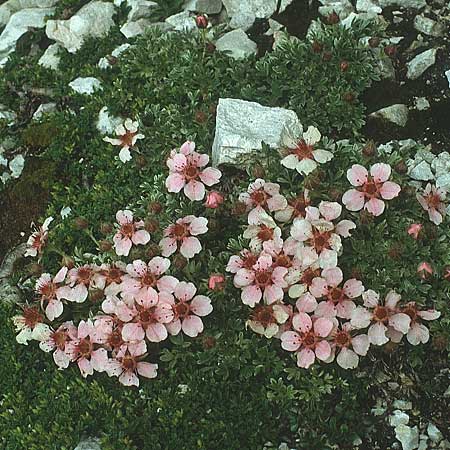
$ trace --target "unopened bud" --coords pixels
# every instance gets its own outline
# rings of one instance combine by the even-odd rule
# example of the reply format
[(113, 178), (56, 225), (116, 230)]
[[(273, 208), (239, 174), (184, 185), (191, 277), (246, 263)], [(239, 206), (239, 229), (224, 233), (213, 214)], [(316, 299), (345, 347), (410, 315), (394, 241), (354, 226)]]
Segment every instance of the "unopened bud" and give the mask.
[(89, 224), (87, 220), (85, 218), (81, 217), (78, 217), (74, 219), (74, 225), (76, 229), (82, 230), (87, 228)]

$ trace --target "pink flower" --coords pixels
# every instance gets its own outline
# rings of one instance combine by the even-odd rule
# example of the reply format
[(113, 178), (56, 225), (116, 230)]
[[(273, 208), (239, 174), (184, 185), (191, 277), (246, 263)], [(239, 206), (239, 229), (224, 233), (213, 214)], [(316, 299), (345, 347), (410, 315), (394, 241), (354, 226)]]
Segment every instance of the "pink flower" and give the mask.
[(65, 322), (55, 331), (48, 329), (47, 333), (41, 339), (39, 346), (43, 351), (50, 352), (54, 350), (53, 355), (54, 362), (59, 368), (64, 369), (68, 367), (70, 362), (70, 359), (66, 351), (66, 347), (69, 342), (77, 338), (77, 329), (71, 321), (69, 322)]
[(431, 277), (433, 273), (433, 269), (431, 265), (427, 262), (423, 261), (425, 262), (421, 262), (417, 268), (417, 273), (419, 277), (423, 280), (425, 280)]
[(275, 219), (280, 222), (288, 222), (293, 219), (298, 218), (306, 218), (306, 209), (310, 204), (309, 191), (305, 189), (304, 191), (297, 195), (297, 197), (287, 200), (288, 205), (283, 209), (275, 212)]
[(219, 183), (221, 175), (220, 170), (210, 167), (203, 169), (209, 162), (209, 156), (195, 152), (195, 143), (187, 140), (181, 147), (179, 152), (172, 150), (171, 154), (167, 161), (170, 173), (166, 180), (166, 186), (169, 192), (178, 193), (183, 189), (185, 194), (191, 201), (202, 200), (205, 195), (205, 185), (210, 186)]
[(353, 311), (351, 319), (351, 325), (356, 328), (360, 329), (369, 327), (368, 331), (368, 335), (370, 343), (376, 345), (382, 345), (388, 342), (390, 338), (385, 334), (388, 330), (388, 326), (392, 328), (396, 331), (405, 334), (409, 331), (411, 320), (407, 314), (399, 313), (397, 309), (397, 304), (400, 299), (400, 295), (390, 290), (385, 299), (384, 305), (379, 305), (379, 294), (372, 290), (369, 290), (363, 293), (364, 307), (359, 306)]
[(220, 291), (224, 289), (225, 281), (225, 276), (222, 274), (216, 274), (210, 276), (208, 282), (208, 288), (215, 291)]
[(333, 154), (329, 151), (318, 149), (314, 147), (321, 139), (321, 135), (318, 129), (312, 126), (308, 127), (307, 131), (303, 133), (301, 126), (294, 136), (286, 136), (283, 141), (284, 146), (287, 147), (289, 154), (281, 160), (281, 164), (288, 169), (295, 169), (301, 174), (307, 175), (316, 169), (318, 163), (321, 164), (328, 162), (333, 158)]
[(303, 268), (299, 271), (298, 276), (296, 282), (289, 287), (289, 297), (294, 298), (298, 298), (307, 291), (308, 291), (312, 283), (315, 278), (320, 276), (321, 272), (320, 266), (316, 263), (309, 267)]
[(45, 311), (47, 318), (52, 321), (63, 313), (63, 304), (61, 301), (62, 298), (66, 298), (69, 291), (66, 286), (61, 286), (65, 279), (68, 270), (67, 267), (62, 267), (54, 277), (47, 273), (42, 274), (36, 283), (35, 288), (36, 292), (40, 295), (41, 304), (43, 309), (45, 304)]
[(132, 120), (128, 118), (126, 118), (123, 124), (120, 124), (116, 127), (115, 132), (118, 138), (113, 138), (107, 137), (103, 138), (103, 140), (117, 146), (122, 146), (119, 154), (119, 158), (124, 164), (132, 159), (130, 148), (134, 147), (138, 139), (143, 139), (145, 136), (142, 134), (137, 133), (138, 129), (138, 122)]
[(247, 249), (241, 251), (239, 256), (235, 255), (231, 256), (228, 262), (226, 269), (229, 272), (236, 274), (240, 269), (245, 268), (251, 270), (255, 263), (257, 262), (259, 255), (258, 253), (254, 253)]
[[(122, 336), (123, 323), (113, 312), (112, 315), (99, 315), (94, 318), (95, 338), (97, 342), (101, 343), (104, 348), (108, 351), (111, 351), (114, 356), (117, 353), (123, 345), (133, 345), (134, 343), (125, 341)], [(115, 308), (119, 305), (121, 301), (117, 301)]]
[(140, 375), (147, 378), (156, 378), (158, 366), (159, 365), (142, 361), (140, 360), (144, 357), (147, 350), (145, 341), (141, 341), (137, 344), (132, 346), (122, 346), (115, 357), (114, 359), (109, 359), (105, 369), (109, 376), (118, 376), (120, 383), (126, 386), (139, 386), (139, 379), (137, 375)]
[(81, 320), (78, 326), (77, 332), (73, 339), (66, 344), (66, 352), (72, 362), (76, 361), (82, 375), (85, 379), (89, 375), (93, 374), (94, 370), (101, 372), (105, 370), (108, 360), (107, 351), (98, 345), (99, 343), (96, 339), (94, 326), (90, 320), (86, 321)]
[(319, 303), (315, 313), (318, 317), (326, 317), (331, 318), (336, 316), (342, 318), (350, 319), (353, 311), (357, 307), (351, 299), (361, 296), (364, 291), (364, 287), (361, 282), (355, 279), (350, 279), (346, 281), (342, 287), (337, 287), (343, 282), (343, 274), (340, 268), (336, 267), (323, 270), (321, 277), (314, 278), (310, 287), (311, 294), (316, 298), (326, 298), (326, 300)]
[(357, 367), (359, 363), (359, 356), (365, 356), (367, 353), (370, 346), (369, 337), (365, 334), (354, 335), (352, 326), (348, 321), (339, 328), (337, 325), (332, 331), (330, 337), (331, 337), (332, 357), (333, 358), (336, 351), (339, 351), (336, 360), (339, 366), (345, 369), (353, 369)]
[(285, 267), (274, 267), (271, 255), (262, 253), (251, 269), (243, 268), (238, 271), (234, 278), (234, 285), (239, 288), (242, 288), (241, 298), (243, 303), (253, 308), (263, 298), (269, 305), (283, 299), (284, 293), (283, 289), (288, 286), (284, 278), (288, 271)]
[(48, 217), (44, 222), (42, 226), (35, 229), (28, 239), (26, 244), (27, 248), (24, 254), (25, 257), (30, 256), (34, 257), (42, 253), (43, 248), (46, 244), (48, 237), (48, 231), (50, 223), (53, 221), (53, 217)]
[(67, 291), (65, 291), (62, 297), (70, 301), (79, 303), (83, 303), (87, 299), (90, 285), (95, 273), (94, 267), (89, 265), (85, 265), (77, 268), (69, 269), (68, 275), (69, 285), (71, 289)]
[(356, 189), (352, 189), (344, 193), (342, 201), (348, 210), (353, 211), (359, 211), (364, 207), (370, 213), (375, 216), (381, 215), (385, 209), (385, 205), (382, 199), (389, 200), (397, 197), (401, 189), (399, 185), (393, 182), (387, 181), (391, 175), (391, 167), (387, 164), (381, 163), (377, 163), (371, 166), (370, 175), (363, 166), (356, 164), (351, 167), (347, 172), (347, 178)]
[(148, 292), (152, 292), (156, 288), (161, 292), (165, 292), (172, 293), (177, 285), (178, 281), (175, 277), (167, 275), (162, 275), (170, 268), (170, 259), (159, 257), (154, 257), (147, 264), (141, 260), (135, 260), (132, 264), (128, 264), (126, 269), (127, 273), (121, 286), (124, 298), (133, 298), (137, 300), (146, 297)]
[(196, 236), (201, 234), (205, 234), (208, 230), (207, 226), (208, 222), (207, 218), (190, 215), (183, 218), (178, 219), (175, 224), (168, 226), (164, 231), (164, 237), (159, 244), (162, 250), (162, 254), (165, 258), (171, 255), (179, 248), (181, 255), (188, 259), (192, 258), (201, 251), (202, 248), (200, 242)]
[(436, 187), (428, 183), (424, 190), (422, 194), (417, 193), (416, 197), (423, 209), (428, 212), (429, 217), (432, 222), (437, 225), (441, 224), (446, 213), (446, 207), (444, 203), (446, 196), (446, 192), (442, 189)]
[(289, 318), (289, 310), (287, 305), (279, 304), (275, 304), (271, 305), (258, 305), (252, 312), (250, 318), (247, 322), (247, 324), (255, 333), (260, 334), (268, 338), (272, 338), (278, 333), (280, 328), (279, 326), (285, 323)]
[(113, 238), (116, 254), (120, 256), (128, 256), (131, 248), (133, 244), (138, 245), (146, 245), (150, 240), (150, 235), (146, 230), (142, 229), (144, 226), (144, 221), (134, 221), (132, 212), (128, 210), (119, 210), (116, 214), (116, 219), (120, 227)]
[(422, 224), (418, 223), (413, 223), (415, 224), (411, 224), (407, 231), (408, 234), (412, 237), (417, 240), (420, 232), (422, 230), (423, 226)]
[(287, 207), (287, 201), (284, 196), (279, 193), (280, 188), (279, 184), (266, 182), (265, 180), (259, 178), (250, 184), (246, 193), (241, 193), (238, 200), (242, 202), (250, 209), (248, 216), (248, 222), (251, 226), (260, 223), (259, 220), (261, 214), (268, 211), (272, 212), (281, 210)]
[(172, 305), (174, 315), (174, 319), (171, 323), (165, 324), (170, 334), (174, 335), (178, 334), (181, 330), (190, 337), (195, 337), (203, 331), (203, 323), (201, 318), (211, 313), (213, 309), (209, 298), (202, 295), (195, 295), (197, 290), (193, 283), (179, 282), (174, 293), (176, 300)]
[(410, 328), (406, 336), (410, 344), (415, 345), (422, 343), (424, 344), (428, 342), (429, 338), (429, 331), (427, 327), (420, 322), (423, 320), (429, 321), (438, 319), (440, 316), (440, 312), (432, 309), (426, 310), (419, 310), (417, 304), (414, 302), (410, 302), (400, 309), (401, 312), (408, 315), (411, 319), (411, 323)]
[(209, 208), (214, 209), (218, 208), (224, 201), (224, 196), (220, 193), (216, 191), (210, 191), (212, 192), (208, 192), (205, 204), (205, 207)]
[(150, 342), (160, 342), (166, 339), (168, 335), (165, 325), (173, 321), (174, 315), (172, 311), (173, 297), (170, 293), (166, 292), (157, 293), (153, 288), (148, 288), (145, 292), (145, 294), (135, 298), (135, 302), (131, 305), (130, 302), (118, 302), (115, 312), (117, 317), (125, 323), (122, 330), (122, 336), (125, 341), (138, 341), (142, 340), (146, 337)]
[(118, 295), (122, 290), (121, 285), (125, 275), (126, 265), (119, 261), (117, 261), (112, 264), (102, 264), (98, 270), (93, 274), (92, 281), (92, 288), (103, 290), (106, 297)]
[(43, 323), (44, 318), (42, 316), (38, 308), (25, 306), (21, 315), (17, 315), (12, 318), (17, 331), (19, 331), (16, 337), (16, 341), (20, 344), (27, 345), (29, 340), (41, 340), (43, 336), (48, 332), (49, 326)]
[(330, 319), (324, 318), (315, 318), (314, 322), (307, 313), (301, 312), (295, 314), (292, 320), (292, 324), (295, 331), (286, 331), (281, 336), (281, 343), (284, 350), (297, 352), (297, 366), (304, 368), (309, 368), (314, 362), (316, 357), (323, 361), (327, 360), (331, 354), (331, 345), (325, 340), (329, 335), (333, 328), (333, 323)]

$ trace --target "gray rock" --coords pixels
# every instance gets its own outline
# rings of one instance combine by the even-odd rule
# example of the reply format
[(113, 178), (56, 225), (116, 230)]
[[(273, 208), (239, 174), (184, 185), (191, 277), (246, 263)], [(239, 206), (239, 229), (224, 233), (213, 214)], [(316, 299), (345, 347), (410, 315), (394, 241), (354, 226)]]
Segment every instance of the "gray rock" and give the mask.
[(410, 401), (400, 400), (395, 400), (393, 403), (393, 407), (397, 408), (400, 410), (411, 410), (412, 408), (412, 404)]
[(340, 1), (332, 0), (320, 0), (322, 6), (319, 7), (318, 10), (321, 15), (326, 17), (330, 15), (331, 13), (336, 12), (341, 20), (347, 18), (350, 14), (354, 12), (353, 6), (349, 0), (338, 0)]
[(256, 43), (249, 39), (246, 33), (242, 29), (237, 29), (227, 33), (217, 40), (216, 45), (216, 50), (223, 52), (228, 52), (232, 58), (237, 59), (245, 58), (257, 52), (257, 47)]
[(56, 103), (51, 102), (49, 103), (45, 103), (40, 105), (33, 115), (33, 119), (37, 120), (41, 118), (44, 114), (50, 113), (56, 111)]
[(443, 438), (443, 436), (441, 432), (434, 424), (430, 422), (428, 425), (427, 430), (428, 437), (429, 437), (431, 441), (435, 443), (439, 443)]
[(91, 95), (97, 90), (102, 90), (101, 82), (97, 78), (91, 77), (79, 77), (68, 84), (76, 93)]
[(87, 438), (80, 441), (80, 442), (74, 450), (101, 450), (100, 441), (99, 439), (95, 438)]
[(165, 22), (171, 26), (175, 31), (191, 31), (197, 28), (195, 18), (190, 15), (188, 11), (183, 11), (183, 12), (173, 15), (167, 18)]
[(356, 5), (356, 10), (359, 12), (365, 12), (377, 14), (381, 14), (383, 9), (379, 6), (378, 2), (371, 0), (357, 0)]
[(385, 54), (383, 50), (379, 48), (374, 48), (374, 54), (376, 55), (377, 69), (379, 73), (381, 78), (383, 79), (396, 80), (396, 73), (391, 59)]
[(423, 8), (427, 5), (426, 0), (378, 0), (378, 4), (383, 8), (392, 6), (399, 7), (406, 9), (410, 8), (419, 9)]
[(93, 1), (82, 7), (74, 16), (67, 20), (47, 20), (46, 33), (49, 38), (54, 40), (65, 48), (71, 53), (74, 53), (80, 49), (84, 41), (88, 37), (100, 37), (105, 35), (114, 24), (113, 17), (115, 9), (113, 4), (99, 1)]
[(431, 36), (438, 37), (442, 36), (445, 30), (444, 25), (440, 23), (422, 15), (416, 15), (414, 22), (414, 26), (416, 30), (424, 34)]
[(102, 135), (114, 134), (115, 130), (116, 126), (117, 126), (123, 122), (123, 119), (119, 117), (110, 116), (108, 110), (108, 109), (105, 105), (100, 111), (98, 117), (97, 124), (96, 122), (96, 127)]
[(431, 106), (427, 98), (423, 97), (419, 97), (415, 98), (415, 106), (417, 110), (421, 111), (428, 110), (430, 107)]
[(26, 33), (31, 28), (43, 28), (45, 25), (45, 17), (54, 13), (54, 8), (36, 8), (34, 9), (24, 9), (14, 13), (10, 18), (6, 26), (0, 36), (0, 67), (6, 64), (8, 55), (15, 50), (15, 46), (20, 37)]
[(14, 111), (8, 110), (2, 105), (0, 103), (0, 120), (6, 120), (9, 126), (13, 124), (17, 117), (17, 115)]
[(236, 99), (220, 99), (217, 110), (215, 136), (212, 151), (212, 159), (215, 166), (223, 164), (240, 165), (243, 159), (253, 156), (257, 158), (258, 151), (262, 149), (263, 142), (273, 148), (279, 148), (286, 133), (301, 126), (295, 112), (281, 108), (275, 108), (265, 107), (257, 103)]
[(405, 126), (408, 120), (408, 109), (406, 105), (402, 104), (395, 104), (388, 107), (383, 108), (377, 111), (370, 114), (369, 117), (378, 118), (395, 124), (401, 127)]
[(11, 172), (11, 177), (14, 178), (19, 178), (23, 170), (25, 162), (25, 160), (22, 154), (17, 154), (9, 163), (9, 168)]
[(188, 0), (184, 7), (185, 10), (195, 12), (209, 14), (217, 14), (221, 12), (222, 6), (222, 0)]
[(450, 89), (450, 70), (447, 70), (445, 73), (445, 75), (447, 79), (449, 86)]
[(13, 273), (14, 265), (16, 261), (23, 257), (23, 255), (26, 249), (26, 245), (27, 244), (23, 243), (18, 246), (9, 252), (5, 257), (0, 266), (0, 301), (11, 303), (16, 303), (20, 302), (21, 298), (21, 293), (17, 286), (11, 285), (10, 278)]
[(121, 33), (128, 39), (132, 38), (145, 33), (148, 29), (151, 23), (148, 19), (143, 18), (133, 22), (128, 22), (123, 25), (120, 29)]
[(24, 9), (47, 8), (53, 7), (59, 0), (9, 0), (0, 5), (0, 27), (1, 27), (7, 24), (13, 14)]
[[(117, 58), (131, 46), (128, 42), (117, 47), (111, 52), (111, 56)], [(107, 68), (111, 67), (111, 65), (109, 61), (106, 57), (102, 58), (101, 58), (98, 64), (99, 67), (103, 69), (107, 69)]]
[(395, 428), (395, 433), (396, 437), (402, 445), (402, 450), (413, 450), (418, 448), (419, 442), (419, 434), (418, 429), (416, 426), (413, 428), (409, 427), (406, 425), (401, 424)]
[(256, 18), (269, 18), (276, 11), (278, 0), (248, 0), (244, 1), (238, 0), (223, 0), (223, 3), (228, 15), (231, 18), (230, 23), (231, 28), (241, 28), (245, 30), (251, 27)]
[(434, 157), (431, 163), (431, 166), (435, 173), (436, 177), (439, 177), (443, 175), (450, 174), (450, 153), (448, 152), (441, 152), (438, 156)]
[(55, 43), (49, 46), (45, 51), (39, 60), (38, 64), (46, 68), (57, 70), (60, 60), (58, 54), (61, 48), (60, 45)]
[(433, 48), (425, 51), (419, 54), (409, 62), (407, 64), (407, 77), (413, 80), (418, 78), (430, 67), (435, 64), (436, 58), (437, 49)]
[(281, 0), (280, 7), (278, 12), (280, 13), (284, 12), (289, 5), (292, 4), (293, 0)]
[(400, 425), (404, 425), (408, 424), (409, 420), (409, 415), (399, 410), (395, 410), (391, 416), (389, 416), (389, 422), (392, 427), (396, 427)]
[(429, 163), (425, 161), (421, 161), (421, 162), (412, 168), (408, 173), (411, 178), (415, 180), (424, 181), (429, 181), (434, 179), (434, 176), (431, 170)]
[(127, 21), (130, 22), (135, 21), (139, 19), (146, 18), (150, 17), (153, 12), (154, 12), (155, 8), (158, 8), (158, 3), (152, 1), (146, 0), (127, 0), (127, 5), (132, 7), (129, 13), (128, 12)]

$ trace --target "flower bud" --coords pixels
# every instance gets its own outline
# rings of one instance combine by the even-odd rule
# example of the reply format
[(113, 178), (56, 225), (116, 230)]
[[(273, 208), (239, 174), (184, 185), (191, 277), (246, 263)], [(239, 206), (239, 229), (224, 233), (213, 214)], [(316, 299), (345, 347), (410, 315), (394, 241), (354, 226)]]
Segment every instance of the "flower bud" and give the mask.
[(211, 42), (207, 42), (205, 47), (207, 52), (207, 53), (211, 54), (215, 52), (216, 48), (216, 46)]
[(187, 264), (188, 262), (186, 258), (179, 254), (176, 254), (173, 259), (173, 263), (176, 268), (180, 270), (184, 268)]
[(332, 58), (332, 52), (328, 51), (324, 51), (322, 55), (322, 59), (327, 62), (331, 60)]
[(416, 240), (419, 238), (419, 235), (423, 227), (423, 225), (419, 223), (415, 223), (411, 224), (407, 231), (408, 234)]
[(101, 240), (99, 243), (99, 250), (102, 252), (109, 252), (112, 248), (113, 245), (112, 244), (109, 240)]
[(117, 64), (118, 60), (118, 58), (114, 56), (110, 55), (109, 54), (106, 58), (110, 65), (114, 65)]
[(91, 291), (90, 289), (89, 296), (90, 300), (92, 303), (96, 303), (104, 299), (104, 294), (103, 290), (99, 289), (92, 289)]
[(391, 58), (395, 57), (397, 53), (397, 47), (394, 45), (388, 45), (384, 47), (384, 53)]
[(105, 235), (110, 234), (113, 230), (113, 226), (109, 223), (108, 223), (105, 222), (100, 225), (100, 229), (101, 233)]
[(146, 167), (147, 163), (147, 161), (144, 155), (140, 154), (136, 156), (136, 163), (138, 167), (142, 168)]
[(347, 71), (349, 67), (349, 62), (344, 60), (345, 61), (341, 61), (340, 66), (340, 70), (343, 72)]
[(392, 259), (397, 260), (401, 258), (403, 249), (401, 245), (397, 243), (394, 243), (390, 248), (388, 252), (389, 255)]
[(225, 285), (225, 276), (222, 274), (214, 274), (209, 277), (208, 284), (209, 289), (213, 290), (214, 291), (221, 291), (224, 289)]
[(330, 198), (334, 201), (340, 202), (342, 196), (342, 192), (338, 189), (337, 189), (334, 188), (329, 191)]
[(148, 206), (148, 211), (153, 214), (158, 214), (162, 212), (163, 208), (163, 207), (161, 203), (156, 201), (152, 201), (154, 202), (150, 202)]
[(238, 201), (233, 205), (231, 212), (232, 215), (236, 216), (240, 216), (246, 214), (247, 211), (247, 207), (245, 203)]
[(153, 219), (147, 219), (145, 222), (145, 230), (149, 232), (149, 233), (153, 233), (157, 231), (159, 228), (159, 223), (157, 220)]
[(376, 155), (377, 151), (376, 145), (375, 145), (374, 141), (370, 140), (366, 142), (366, 143), (362, 149), (363, 156), (364, 155), (368, 157), (372, 157)]
[(197, 15), (195, 18), (195, 20), (196, 24), (199, 29), (203, 29), (207, 28), (209, 22), (207, 16), (205, 15)]
[(402, 174), (406, 174), (408, 170), (406, 163), (402, 160), (395, 164), (394, 168), (397, 173)]
[(88, 228), (89, 223), (88, 222), (85, 218), (81, 217), (76, 217), (74, 220), (74, 225), (76, 229), (81, 230)]
[(209, 349), (213, 348), (216, 344), (216, 339), (212, 336), (205, 336), (204, 338), (203, 336), (202, 344), (204, 349)]
[(72, 269), (75, 265), (75, 261), (70, 256), (64, 255), (61, 260), (61, 266), (64, 266), (68, 268), (68, 269)]
[(205, 207), (214, 209), (219, 207), (224, 201), (224, 196), (220, 193), (216, 191), (212, 191), (208, 193), (206, 198)]
[(208, 118), (205, 112), (199, 110), (195, 112), (195, 122), (199, 124), (201, 124), (206, 123)]
[(449, 343), (448, 338), (443, 334), (439, 334), (432, 337), (432, 347), (438, 351), (445, 351)]
[(361, 224), (365, 224), (366, 225), (372, 223), (374, 219), (374, 216), (366, 210), (365, 209), (360, 211), (360, 220)]
[(450, 282), (450, 266), (446, 266), (445, 268), (444, 266), (443, 278), (448, 281)]
[(352, 92), (345, 92), (343, 96), (343, 100), (348, 103), (353, 103), (355, 99), (355, 94)]
[(312, 44), (312, 51), (315, 53), (321, 53), (323, 49), (323, 44), (319, 42), (316, 40), (314, 40)]
[(34, 263), (29, 266), (29, 273), (33, 276), (39, 276), (43, 273), (43, 269), (42, 265), (37, 263)]
[(433, 269), (430, 263), (423, 261), (425, 262), (421, 262), (417, 268), (417, 273), (419, 277), (423, 280), (428, 280), (433, 274)]
[(334, 11), (328, 15), (327, 19), (327, 23), (331, 25), (339, 23), (340, 19), (338, 14)]
[(382, 40), (378, 37), (371, 37), (368, 42), (369, 47), (374, 48), (378, 47), (381, 41)]
[(152, 243), (153, 244), (149, 244), (146, 251), (146, 255), (150, 258), (160, 255), (161, 251), (160, 247), (156, 244)]

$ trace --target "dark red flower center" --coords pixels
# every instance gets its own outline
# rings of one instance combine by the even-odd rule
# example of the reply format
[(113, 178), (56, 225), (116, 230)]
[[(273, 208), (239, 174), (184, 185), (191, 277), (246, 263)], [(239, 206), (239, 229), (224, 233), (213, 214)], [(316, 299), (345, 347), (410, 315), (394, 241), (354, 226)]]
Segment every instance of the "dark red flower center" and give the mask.
[(389, 312), (387, 308), (383, 306), (377, 306), (374, 310), (373, 315), (375, 320), (380, 322), (384, 322), (388, 321), (389, 316)]
[(315, 278), (320, 276), (320, 269), (315, 269), (309, 268), (304, 271), (300, 280), (301, 283), (307, 285), (308, 287), (312, 285), (312, 280)]
[(62, 330), (58, 330), (60, 331), (55, 331), (51, 336), (57, 348), (61, 350), (64, 350), (66, 342), (68, 342), (69, 338), (67, 332)]
[(255, 205), (264, 206), (265, 206), (268, 196), (266, 192), (262, 189), (258, 189), (250, 194), (250, 197), (252, 201)]
[(437, 193), (429, 193), (425, 198), (425, 200), (429, 207), (433, 209), (438, 209), (442, 203), (440, 197)]
[(156, 285), (157, 279), (151, 272), (147, 272), (141, 279), (141, 283), (146, 286), (152, 287)]
[(347, 299), (347, 298), (342, 289), (337, 287), (334, 287), (328, 294), (328, 299), (334, 303), (338, 303), (343, 301)]
[(27, 327), (33, 328), (39, 323), (43, 322), (43, 318), (38, 309), (34, 307), (25, 307), (23, 311), (24, 322)]
[(259, 230), (257, 236), (262, 242), (268, 241), (272, 239), (274, 234), (274, 229), (269, 227), (265, 225), (261, 225)]
[(78, 353), (79, 353), (81, 357), (89, 357), (91, 354), (93, 349), (93, 345), (88, 337), (87, 337), (79, 341), (78, 347)]
[(294, 213), (293, 213), (295, 217), (305, 217), (306, 215), (306, 208), (310, 203), (307, 199), (306, 201), (304, 196), (303, 194), (293, 199), (288, 202), (294, 209)]
[(272, 283), (272, 272), (270, 271), (264, 270), (266, 271), (260, 271), (255, 274), (255, 280), (258, 285), (263, 287), (268, 285)]
[(274, 265), (277, 267), (283, 267), (288, 268), (292, 266), (292, 261), (291, 257), (282, 252), (278, 255), (277, 255)]
[(266, 328), (269, 324), (276, 323), (276, 320), (273, 313), (273, 309), (271, 305), (267, 305), (265, 306), (257, 306), (254, 310), (253, 314), (251, 316), (251, 320), (252, 320), (259, 323)]
[(321, 253), (324, 249), (329, 249), (330, 245), (329, 241), (331, 236), (331, 232), (328, 231), (324, 232), (320, 232), (319, 230), (315, 229), (313, 231), (313, 236), (309, 241), (310, 245), (315, 249), (317, 253)]
[(250, 270), (256, 264), (257, 260), (257, 256), (251, 253), (249, 253), (244, 256), (242, 256), (243, 263), (243, 267)]
[(197, 167), (193, 165), (188, 165), (185, 169), (184, 173), (185, 177), (189, 180), (192, 180), (198, 177), (199, 171)]
[(304, 346), (306, 347), (310, 347), (314, 346), (316, 342), (316, 338), (313, 332), (311, 330), (310, 332), (304, 333), (302, 337), (302, 341)]
[(357, 188), (359, 191), (363, 192), (364, 196), (369, 199), (374, 198), (379, 198), (380, 196), (380, 188), (382, 187), (383, 183), (378, 183), (373, 180), (369, 175), (368, 179), (364, 185)]
[(121, 360), (122, 366), (123, 367), (125, 371), (135, 371), (137, 367), (137, 363), (135, 358), (133, 356), (129, 355), (125, 355)]
[(55, 298), (56, 294), (56, 287), (55, 283), (51, 282), (48, 282), (41, 286), (39, 290), (42, 296), (47, 300), (49, 300)]
[(174, 311), (177, 317), (182, 318), (187, 317), (185, 316), (189, 315), (190, 309), (190, 305), (185, 302), (179, 302), (173, 307), (174, 309)]
[(127, 146), (131, 148), (133, 145), (133, 139), (136, 133), (137, 132), (132, 132), (127, 130), (125, 134), (121, 136), (120, 137), (121, 142), (123, 147)]
[(131, 238), (135, 232), (136, 228), (134, 223), (128, 223), (121, 225), (120, 232), (123, 236)]
[(349, 346), (351, 342), (351, 338), (349, 333), (348, 332), (343, 330), (339, 330), (336, 334), (334, 339), (337, 346), (342, 347), (347, 347)]
[(120, 347), (124, 342), (122, 338), (122, 334), (120, 329), (116, 327), (108, 337), (107, 339), (107, 343), (111, 348), (116, 349), (120, 348)]
[(177, 223), (173, 225), (172, 233), (174, 238), (178, 239), (176, 240), (181, 240), (190, 234), (189, 233), (187, 227), (185, 224)]
[(90, 281), (91, 278), (93, 274), (93, 270), (91, 268), (87, 267), (80, 267), (77, 272), (77, 278), (79, 283), (82, 284), (89, 285)]
[(299, 160), (308, 159), (314, 159), (313, 155), (313, 151), (314, 147), (312, 145), (308, 145), (305, 141), (305, 140), (301, 139), (297, 144), (296, 148), (292, 149), (291, 153), (295, 154)]

